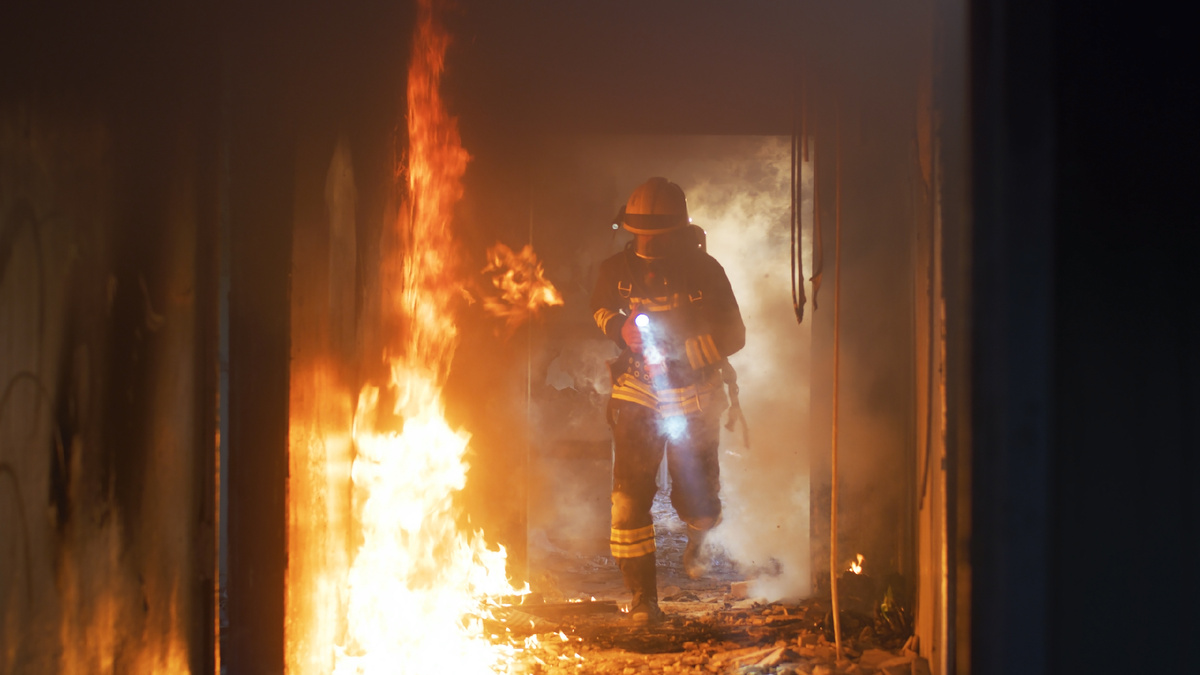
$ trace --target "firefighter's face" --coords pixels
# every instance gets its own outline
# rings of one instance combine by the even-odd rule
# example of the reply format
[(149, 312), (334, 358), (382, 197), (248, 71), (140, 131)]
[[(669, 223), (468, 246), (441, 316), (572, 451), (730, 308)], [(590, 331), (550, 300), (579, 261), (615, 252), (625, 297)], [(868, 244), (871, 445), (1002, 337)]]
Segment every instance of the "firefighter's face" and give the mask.
[(657, 234), (635, 234), (635, 249), (637, 254), (644, 258), (653, 259), (666, 257), (679, 249), (681, 228)]

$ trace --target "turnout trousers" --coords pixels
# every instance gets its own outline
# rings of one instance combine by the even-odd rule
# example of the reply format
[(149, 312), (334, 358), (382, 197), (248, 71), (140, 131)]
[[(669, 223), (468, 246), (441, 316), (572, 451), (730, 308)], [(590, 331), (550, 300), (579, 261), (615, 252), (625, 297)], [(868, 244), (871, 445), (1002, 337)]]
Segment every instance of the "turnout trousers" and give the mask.
[(651, 509), (658, 487), (656, 481), (659, 467), (665, 452), (671, 484), (671, 502), (681, 520), (690, 525), (700, 519), (717, 520), (721, 514), (718, 454), (721, 407), (688, 415), (663, 417), (657, 410), (632, 402), (615, 399), (610, 401), (614, 451), (610, 548), (622, 571), (626, 585), (633, 594), (633, 607), (645, 602), (657, 603), (655, 568), (655, 537)]

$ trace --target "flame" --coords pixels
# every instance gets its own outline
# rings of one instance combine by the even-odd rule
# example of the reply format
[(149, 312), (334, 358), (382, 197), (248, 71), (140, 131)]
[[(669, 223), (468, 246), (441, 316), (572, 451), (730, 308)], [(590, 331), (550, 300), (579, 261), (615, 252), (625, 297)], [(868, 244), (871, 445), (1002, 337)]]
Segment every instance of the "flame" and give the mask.
[(862, 573), (862, 564), (864, 560), (864, 556), (861, 554), (856, 554), (856, 561), (851, 561), (849, 565), (848, 571), (850, 571), (857, 575)]
[(335, 673), (456, 672), (488, 672), (501, 667), (504, 655), (483, 635), (483, 599), (514, 593), (506, 578), (504, 549), (490, 550), (479, 531), (466, 538), (456, 527), (453, 497), (464, 486), (467, 464), (462, 458), (470, 435), (451, 428), (444, 419), (439, 387), (423, 368), (412, 370), (399, 363), (394, 364), (392, 384), (400, 393), (396, 412), (404, 418), (402, 431), (382, 433), (372, 427), (379, 401), (379, 390), (369, 386), (361, 393), (354, 432), (358, 452), (352, 473), (364, 541), (351, 568), (349, 582), (348, 633), (353, 639), (339, 656)]
[(438, 91), (449, 37), (436, 20), (432, 0), (419, 1), (418, 20), (407, 85), (409, 150), (407, 166), (399, 171), (407, 176), (408, 200), (396, 223), (397, 238), (404, 251), (397, 276), (395, 267), (390, 267), (385, 292), (393, 294), (389, 309), (398, 320), (405, 339), (393, 359), (427, 367), (435, 384), (442, 385), (458, 338), (453, 315), (446, 309), (452, 307), (462, 285), (454, 274), (458, 248), (451, 227), (453, 208), (464, 192), (461, 180), (470, 157), (462, 146), (456, 121), (447, 114)]
[(529, 244), (517, 254), (501, 242), (488, 249), (488, 263), (482, 271), (490, 275), (492, 284), (499, 292), (499, 296), (484, 297), (484, 308), (494, 316), (505, 319), (507, 327), (511, 329), (537, 314), (542, 307), (563, 305), (562, 295), (544, 276), (543, 266)]
[(403, 340), (388, 347), (395, 415), (403, 422), (399, 431), (376, 428), (381, 396), (377, 388), (368, 386), (361, 391), (352, 431), (357, 453), (351, 471), (357, 520), (363, 541), (348, 572), (346, 636), (338, 650), (334, 673), (481, 673), (505, 670), (517, 649), (514, 645), (494, 644), (485, 630), (486, 605), (497, 596), (518, 594), (506, 580), (504, 548), (489, 549), (480, 531), (468, 536), (457, 530), (454, 495), (464, 487), (468, 465), (464, 458), (470, 434), (450, 427), (443, 414), (442, 391), (458, 339), (452, 309), (462, 285), (456, 275), (457, 245), (450, 226), (453, 208), (463, 192), (461, 179), (470, 157), (461, 145), (455, 120), (447, 115), (438, 91), (449, 36), (435, 20), (433, 0), (421, 0), (418, 9), (418, 25), (408, 77), (408, 119), (407, 199), (393, 230), (404, 254), (385, 263), (385, 310)]

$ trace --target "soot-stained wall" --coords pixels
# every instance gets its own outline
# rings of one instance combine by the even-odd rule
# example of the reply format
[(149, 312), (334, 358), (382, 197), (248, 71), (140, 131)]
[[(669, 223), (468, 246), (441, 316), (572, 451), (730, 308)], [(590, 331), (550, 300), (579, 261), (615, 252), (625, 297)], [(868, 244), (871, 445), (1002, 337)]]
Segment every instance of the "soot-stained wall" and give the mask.
[(158, 11), (40, 6), (5, 14), (0, 60), (6, 64), (0, 83), (0, 532), (0, 672), (144, 672), (211, 668), (213, 661), (215, 366), (216, 80), (208, 67), (216, 52), (208, 17), (192, 5)]

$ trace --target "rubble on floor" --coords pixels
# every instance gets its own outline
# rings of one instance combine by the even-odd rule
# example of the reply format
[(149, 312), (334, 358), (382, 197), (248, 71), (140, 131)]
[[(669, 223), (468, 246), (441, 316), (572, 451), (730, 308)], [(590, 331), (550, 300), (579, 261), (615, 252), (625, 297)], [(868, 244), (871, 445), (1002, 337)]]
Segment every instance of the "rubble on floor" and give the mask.
[[(578, 603), (578, 613), (557, 605), (550, 613), (558, 618), (551, 620), (526, 611), (508, 624), (513, 635), (527, 638), (515, 672), (551, 675), (571, 673), (727, 673), (771, 675), (929, 675), (929, 664), (912, 650), (912, 639), (897, 649), (881, 645), (866, 629), (857, 637), (843, 638), (843, 659), (837, 660), (834, 646), (827, 637), (828, 602), (819, 600), (764, 604), (748, 600), (736, 601), (681, 592), (689, 600), (661, 602), (669, 617), (662, 625), (634, 629), (611, 601)], [(519, 620), (534, 617), (524, 623), (524, 631)]]
[[(699, 580), (688, 579), (679, 561), (686, 541), (685, 526), (675, 518), (660, 494), (655, 506), (660, 604), (668, 620), (650, 627), (634, 628), (622, 613), (629, 599), (614, 561), (600, 554), (572, 554), (543, 539), (531, 556), (533, 594), (524, 599), (524, 605), (498, 609), (492, 630), (505, 632), (525, 645), (514, 656), (513, 672), (534, 675), (560, 675), (568, 673), (631, 674), (649, 673), (769, 675), (929, 675), (929, 663), (918, 655), (910, 621), (902, 606), (866, 578), (847, 581), (851, 596), (863, 596), (843, 605), (841, 616), (843, 655), (839, 661), (833, 644), (832, 615), (828, 597), (769, 603), (752, 597), (753, 587), (735, 565), (716, 552), (709, 576)], [(872, 606), (867, 596), (887, 597), (888, 601)]]

